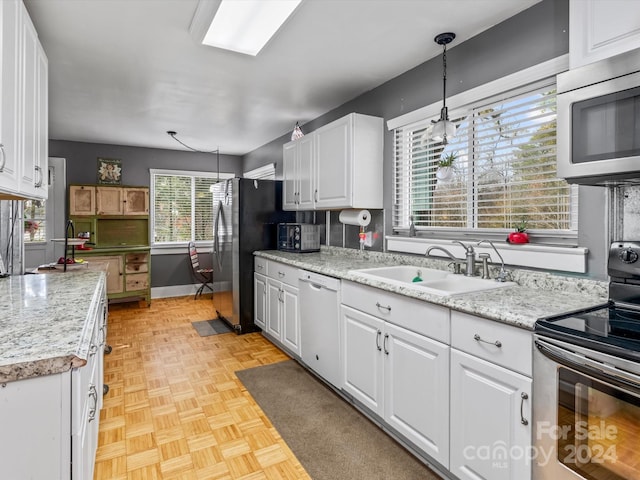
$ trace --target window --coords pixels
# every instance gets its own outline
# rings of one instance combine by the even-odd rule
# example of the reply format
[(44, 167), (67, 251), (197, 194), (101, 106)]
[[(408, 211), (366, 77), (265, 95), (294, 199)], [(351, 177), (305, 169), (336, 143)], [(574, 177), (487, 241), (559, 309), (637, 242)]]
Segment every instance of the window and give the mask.
[[(518, 222), (526, 221), (528, 231), (575, 238), (577, 234), (577, 188), (556, 177), (556, 114), (555, 81), (551, 79), (546, 81), (453, 111), (449, 117), (457, 126), (456, 136), (446, 145), (430, 138), (431, 120), (427, 119), (395, 130), (395, 189), (393, 225), (395, 231), (407, 230), (412, 219), (416, 229), (440, 234), (482, 230), (486, 233), (511, 231)], [(447, 158), (453, 161), (449, 171), (441, 166)]]
[(153, 238), (153, 245), (184, 243), (192, 240), (196, 241), (211, 241), (213, 237), (213, 224), (214, 216), (212, 194), (209, 187), (219, 179), (231, 178), (233, 174), (219, 174), (204, 172), (190, 172), (163, 170), (151, 170), (152, 215), (151, 215)]
[(24, 200), (23, 227), (24, 242), (29, 243), (46, 242), (46, 219), (45, 200)]

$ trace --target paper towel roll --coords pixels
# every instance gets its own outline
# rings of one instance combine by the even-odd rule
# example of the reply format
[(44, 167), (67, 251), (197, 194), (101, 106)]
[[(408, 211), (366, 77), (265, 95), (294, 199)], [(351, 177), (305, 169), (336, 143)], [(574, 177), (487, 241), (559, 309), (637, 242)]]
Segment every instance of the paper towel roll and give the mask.
[(344, 224), (360, 226), (364, 227), (370, 224), (371, 218), (371, 213), (367, 210), (357, 210), (342, 210), (339, 215), (339, 221)]

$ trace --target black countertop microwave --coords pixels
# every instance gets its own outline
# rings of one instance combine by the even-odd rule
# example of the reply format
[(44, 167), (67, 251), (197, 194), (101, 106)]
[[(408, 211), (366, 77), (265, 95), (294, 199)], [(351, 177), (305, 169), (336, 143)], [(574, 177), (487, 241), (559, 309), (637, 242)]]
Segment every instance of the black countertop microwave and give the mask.
[(557, 176), (571, 183), (595, 185), (640, 184), (640, 48), (562, 73), (557, 76)]

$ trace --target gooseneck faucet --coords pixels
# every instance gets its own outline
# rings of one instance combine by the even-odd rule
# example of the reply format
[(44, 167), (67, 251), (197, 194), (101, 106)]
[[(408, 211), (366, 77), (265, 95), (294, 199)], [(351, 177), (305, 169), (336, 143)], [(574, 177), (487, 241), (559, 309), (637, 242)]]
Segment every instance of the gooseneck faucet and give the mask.
[(499, 258), (501, 262), (500, 270), (497, 277), (496, 276), (496, 281), (501, 282), (505, 282), (507, 279), (507, 273), (504, 267), (504, 262), (503, 258), (495, 246), (492, 241), (484, 239), (486, 240), (480, 240), (477, 244), (478, 246), (484, 243), (489, 243)]
[(475, 276), (476, 264), (475, 266), (476, 259), (474, 247), (470, 245), (466, 245), (460, 241), (455, 240), (451, 243), (456, 243), (460, 245), (465, 249), (466, 267), (465, 276)]
[(431, 252), (435, 249), (444, 253), (452, 260), (454, 267), (454, 273), (459, 274), (460, 272), (460, 263), (461, 261), (457, 258), (449, 251), (443, 247), (437, 246), (431, 246), (426, 250), (425, 256), (431, 256)]

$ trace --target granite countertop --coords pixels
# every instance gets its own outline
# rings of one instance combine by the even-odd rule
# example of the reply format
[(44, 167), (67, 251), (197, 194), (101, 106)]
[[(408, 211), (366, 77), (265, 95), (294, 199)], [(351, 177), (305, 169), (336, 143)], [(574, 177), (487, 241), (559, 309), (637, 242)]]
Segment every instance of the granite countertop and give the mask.
[(423, 258), (415, 256), (353, 250), (333, 247), (324, 247), (319, 253), (296, 253), (277, 251), (259, 251), (254, 253), (257, 256), (291, 265), (306, 270), (374, 287), (448, 307), (454, 310), (487, 318), (527, 329), (532, 330), (537, 319), (606, 303), (608, 298), (608, 283), (579, 277), (573, 277), (509, 268), (511, 278), (517, 285), (473, 293), (445, 296), (431, 294), (417, 288), (403, 287), (388, 282), (366, 279), (350, 272), (351, 270), (404, 264), (446, 270), (447, 261)]
[(104, 271), (81, 270), (57, 275), (35, 274), (0, 278), (0, 383), (38, 376), (63, 372), (86, 363), (96, 316), (96, 310), (100, 307), (105, 279)]

